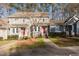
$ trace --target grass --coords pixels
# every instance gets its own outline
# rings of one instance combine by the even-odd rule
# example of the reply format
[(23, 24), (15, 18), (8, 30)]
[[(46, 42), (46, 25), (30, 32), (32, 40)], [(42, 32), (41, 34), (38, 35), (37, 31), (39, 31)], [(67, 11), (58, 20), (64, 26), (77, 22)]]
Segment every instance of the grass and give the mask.
[(64, 38), (63, 41), (61, 37), (55, 37), (57, 38), (53, 37), (55, 38), (50, 38), (51, 41), (60, 47), (64, 47), (75, 46), (79, 46), (79, 41), (74, 40), (70, 39), (68, 39)]
[(51, 40), (51, 41), (55, 43), (55, 42), (59, 42), (59, 37), (54, 37), (49, 39)]
[(36, 44), (41, 47), (44, 47), (45, 45), (44, 38), (37, 38), (37, 43)]
[(0, 40), (0, 46), (5, 45), (3, 44), (8, 44), (10, 42), (14, 40)]
[(38, 41), (36, 42), (35, 43), (31, 45), (27, 45), (26, 48), (31, 49), (39, 47), (44, 47), (45, 45), (44, 38), (37, 38), (36, 40)]
[[(28, 49), (32, 49), (37, 47), (44, 47), (45, 46), (44, 38), (37, 38), (36, 40), (38, 41), (31, 45), (26, 45), (24, 47), (28, 48)], [(23, 46), (22, 47), (23, 47)]]

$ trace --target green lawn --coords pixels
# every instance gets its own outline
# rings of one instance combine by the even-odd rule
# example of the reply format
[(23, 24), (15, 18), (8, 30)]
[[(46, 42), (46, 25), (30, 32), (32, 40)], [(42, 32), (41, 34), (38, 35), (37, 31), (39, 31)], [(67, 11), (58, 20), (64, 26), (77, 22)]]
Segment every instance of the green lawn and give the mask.
[(4, 45), (5, 44), (9, 44), (7, 43), (14, 41), (12, 40), (0, 40), (0, 46)]
[(64, 38), (63, 41), (61, 37), (57, 37), (55, 38), (50, 38), (51, 41), (60, 47), (64, 47), (75, 46), (79, 46), (79, 41), (74, 40), (70, 39), (68, 39)]

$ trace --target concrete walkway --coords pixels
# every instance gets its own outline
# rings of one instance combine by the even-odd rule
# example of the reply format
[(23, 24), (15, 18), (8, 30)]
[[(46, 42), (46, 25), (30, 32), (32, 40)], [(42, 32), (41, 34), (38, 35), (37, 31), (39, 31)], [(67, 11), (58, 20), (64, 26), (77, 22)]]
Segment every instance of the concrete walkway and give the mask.
[(44, 39), (44, 42), (48, 45), (52, 47), (59, 48), (59, 47), (50, 40), (48, 39)]

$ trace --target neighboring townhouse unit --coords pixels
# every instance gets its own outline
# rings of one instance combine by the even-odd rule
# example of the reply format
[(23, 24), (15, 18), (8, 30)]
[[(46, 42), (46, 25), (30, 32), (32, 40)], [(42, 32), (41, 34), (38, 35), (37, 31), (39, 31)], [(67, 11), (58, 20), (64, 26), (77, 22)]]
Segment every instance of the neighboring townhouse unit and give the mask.
[(64, 20), (50, 20), (50, 32), (53, 33), (60, 33), (64, 32)]
[[(17, 13), (15, 13), (7, 17), (7, 18), (4, 19), (7, 21), (8, 24), (6, 25), (6, 30), (7, 32), (6, 32), (7, 37), (5, 39), (7, 39), (8, 36), (10, 36), (10, 35), (18, 35), (20, 39), (21, 37), (27, 36), (27, 37), (36, 37), (41, 35), (43, 36), (44, 35), (44, 31), (46, 31), (47, 34), (48, 34), (49, 21), (50, 22), (50, 20), (48, 16), (48, 13), (47, 12), (17, 12)], [(5, 35), (4, 33), (3, 35)], [(9, 25), (7, 26), (7, 25)]]
[(79, 16), (77, 15), (72, 15), (74, 16), (70, 16), (69, 19), (68, 17), (64, 23), (66, 35), (71, 36), (79, 36)]
[(1, 19), (0, 20), (0, 38), (7, 39), (7, 33), (8, 35), (7, 31), (8, 27), (8, 23), (5, 21)]

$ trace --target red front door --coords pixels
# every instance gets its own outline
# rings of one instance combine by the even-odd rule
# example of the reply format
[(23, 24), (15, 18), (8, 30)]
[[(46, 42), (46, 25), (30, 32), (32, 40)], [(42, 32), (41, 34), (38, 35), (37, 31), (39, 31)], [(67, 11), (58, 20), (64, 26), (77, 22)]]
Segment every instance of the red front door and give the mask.
[(21, 28), (23, 36), (24, 34), (25, 36), (25, 28)]
[(45, 26), (42, 26), (43, 32), (44, 34), (45, 32)]

